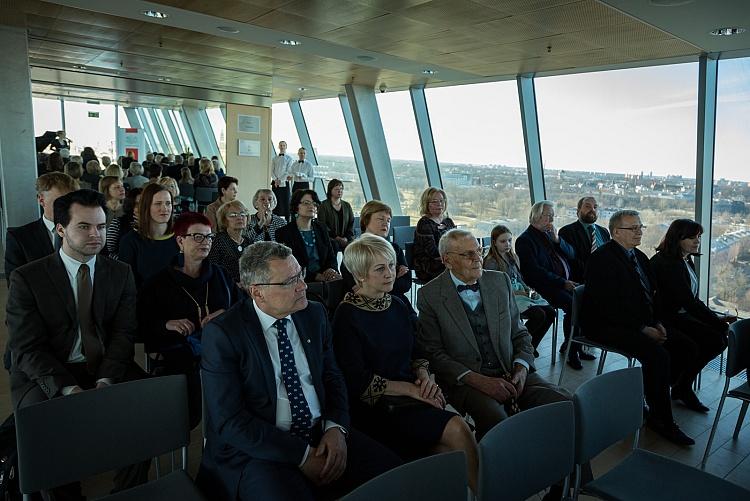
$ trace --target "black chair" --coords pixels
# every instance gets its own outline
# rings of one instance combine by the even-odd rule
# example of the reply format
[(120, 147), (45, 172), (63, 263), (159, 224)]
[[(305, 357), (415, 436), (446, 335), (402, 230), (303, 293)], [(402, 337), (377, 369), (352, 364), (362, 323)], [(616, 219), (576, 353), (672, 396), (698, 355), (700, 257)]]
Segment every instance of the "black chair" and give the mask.
[(734, 322), (729, 328), (728, 347), (724, 387), (701, 464), (701, 469), (704, 469), (709, 455), (726, 398), (732, 397), (743, 401), (733, 435), (733, 440), (737, 439), (750, 403), (750, 386), (747, 381), (731, 390), (729, 388), (731, 379), (750, 367), (750, 318)]
[(359, 216), (355, 216), (353, 222), (353, 231), (355, 238), (360, 236), (362, 232), (361, 233), (360, 222), (360, 218)]
[(195, 190), (194, 198), (198, 205), (199, 211), (205, 209), (206, 206), (215, 201), (219, 197), (218, 188), (196, 187)]
[(57, 398), (18, 409), (15, 413), (16, 418), (20, 490), (28, 501), (31, 494), (81, 480), (91, 476), (148, 460), (166, 452), (182, 448), (182, 468), (152, 482), (99, 499), (123, 500), (179, 499), (183, 501), (204, 499), (185, 470), (187, 466), (187, 447), (190, 438), (188, 420), (187, 385), (184, 374), (127, 382)]
[[(579, 285), (574, 289), (571, 314), (571, 335), (565, 351), (564, 359), (567, 360), (571, 347), (574, 343), (597, 348), (601, 351), (596, 375), (602, 374), (607, 354), (609, 352), (617, 353), (628, 359), (628, 367), (633, 367), (634, 363), (634, 357), (626, 352), (609, 346), (581, 335), (580, 318), (584, 289), (585, 285)], [(561, 385), (567, 364), (562, 364), (558, 384)], [(557, 326), (555, 326), (553, 332), (553, 344), (556, 337)], [(552, 356), (555, 357), (554, 346)]]
[(393, 237), (393, 242), (400, 246), (398, 247), (404, 248), (405, 245), (414, 241), (414, 233), (417, 227), (413, 226), (402, 226), (400, 227), (392, 227), (391, 230)]
[(410, 226), (411, 222), (411, 217), (407, 215), (396, 215), (392, 216), (391, 223), (391, 228), (406, 226)]
[(415, 297), (416, 291), (427, 282), (421, 280), (414, 275), (413, 254), (413, 242), (406, 242), (403, 248), (406, 262), (409, 269), (412, 274), (412, 280), (413, 286), (410, 291), (410, 297), (412, 304), (415, 304)]

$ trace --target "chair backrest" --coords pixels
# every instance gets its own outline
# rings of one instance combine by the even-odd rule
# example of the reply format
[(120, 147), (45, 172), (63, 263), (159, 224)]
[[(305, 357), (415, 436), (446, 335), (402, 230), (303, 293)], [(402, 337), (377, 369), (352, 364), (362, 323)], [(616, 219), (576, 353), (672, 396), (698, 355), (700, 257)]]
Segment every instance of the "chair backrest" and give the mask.
[(195, 187), (195, 200), (200, 203), (210, 203), (214, 201), (218, 198), (218, 188), (200, 187)]
[(406, 242), (403, 249), (407, 266), (410, 270), (414, 270), (413, 263), (413, 246), (414, 246), (413, 242)]
[(367, 482), (344, 497), (341, 501), (371, 501), (375, 499), (381, 499), (389, 501), (412, 501), (416, 500), (443, 501), (467, 501), (467, 479), (465, 454), (461, 450), (448, 453), (434, 455), (400, 466), (381, 475)]
[(643, 384), (641, 368), (636, 367), (613, 371), (598, 376), (582, 384), (574, 394), (574, 400), (576, 420), (576, 447), (575, 460), (576, 464), (585, 463), (611, 445), (625, 438), (640, 428), (642, 424), (643, 402)]
[(527, 499), (546, 487), (555, 483), (570, 474), (574, 467), (575, 423), (573, 402), (565, 401), (532, 408), (502, 421), (488, 432), (479, 443), (480, 470), (479, 474), (478, 497), (480, 501), (503, 499)]
[(183, 197), (189, 198), (193, 198), (195, 195), (195, 188), (193, 184), (187, 183), (180, 183), (179, 185), (180, 195)]
[(18, 409), (15, 413), (16, 419), (20, 486), (21, 492), (28, 493), (55, 487), (138, 462), (187, 446), (189, 442), (186, 377), (182, 374), (127, 382), (57, 398)]
[(750, 318), (737, 321), (730, 325), (729, 329), (727, 362), (726, 369), (727, 377), (733, 377), (750, 366)]
[(391, 223), (391, 228), (394, 228), (406, 226), (410, 226), (411, 222), (411, 217), (407, 215), (396, 215), (392, 216)]
[(415, 226), (401, 226), (399, 227), (392, 227), (391, 229), (393, 236), (393, 242), (402, 247), (407, 243), (414, 241), (414, 235), (416, 228)]
[(491, 236), (484, 236), (486, 237), (481, 237), (480, 244), (482, 245), (483, 249), (488, 249), (491, 245)]
[(353, 220), (353, 232), (355, 236), (360, 236), (362, 232), (361, 233), (360, 222), (360, 216), (355, 216)]
[(579, 285), (574, 288), (573, 294), (571, 312), (571, 322), (572, 336), (576, 337), (580, 335), (580, 317), (582, 305), (583, 303), (584, 285)]

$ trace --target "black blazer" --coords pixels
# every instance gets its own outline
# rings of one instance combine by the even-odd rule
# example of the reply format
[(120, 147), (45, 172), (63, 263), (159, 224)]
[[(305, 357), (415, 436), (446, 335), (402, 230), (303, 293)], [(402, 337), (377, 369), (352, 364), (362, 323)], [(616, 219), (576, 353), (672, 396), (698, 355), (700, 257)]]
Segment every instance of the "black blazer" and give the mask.
[(54, 249), (47, 228), (40, 217), (39, 219), (23, 226), (12, 228), (8, 228), (6, 239), (5, 262), (5, 273), (9, 285), (11, 272), (19, 267), (53, 253)]
[[(609, 335), (617, 335), (625, 331), (633, 332), (639, 331), (646, 326), (654, 326), (659, 322), (653, 303), (649, 301), (641, 285), (639, 275), (622, 246), (613, 240), (611, 240), (591, 255), (587, 265), (585, 279), (585, 288), (581, 315), (584, 335), (600, 339)], [(635, 248), (635, 253), (639, 263), (649, 279), (652, 299), (657, 297), (656, 281), (646, 254)]]
[[(551, 257), (547, 249), (547, 235), (530, 225), (524, 232), (519, 235), (516, 241), (516, 252), (519, 258), (522, 276), (527, 285), (535, 289), (543, 296), (548, 298), (564, 288), (565, 278), (555, 273)], [(561, 237), (559, 244), (552, 244), (556, 252), (566, 260), (571, 270), (570, 263), (575, 255), (573, 248)]]
[[(207, 443), (202, 459), (198, 482), (203, 489), (209, 489), (214, 500), (235, 500), (240, 478), (246, 468), (253, 468), (253, 458), (298, 466), (301, 462), (307, 446), (304, 441), (276, 427), (277, 385), (270, 356), (260, 323), (251, 299), (244, 299), (204, 328), (202, 346), (202, 380), (204, 388), (207, 429)], [(324, 307), (320, 303), (309, 302), (307, 308), (291, 315), (303, 346), (321, 408), (321, 419), (330, 420), (346, 428), (350, 425), (346, 384), (334, 358), (331, 330)]]
[[(283, 227), (276, 230), (276, 241), (290, 247), (294, 256), (297, 260), (300, 266), (307, 268), (309, 261), (304, 241), (294, 219)], [(334, 251), (326, 228), (318, 222), (314, 220), (312, 222), (312, 229), (315, 233), (316, 243), (321, 269), (323, 271), (330, 268), (338, 271), (338, 262)], [(306, 282), (315, 281), (313, 274), (307, 274)]]
[[(564, 226), (559, 231), (559, 236), (571, 245), (575, 251), (575, 258), (569, 261), (572, 267), (572, 280), (579, 283), (583, 283), (585, 272), (585, 266), (591, 254), (591, 239), (584, 226), (579, 220)], [(609, 231), (600, 225), (595, 225), (606, 244), (611, 238)]]
[(336, 220), (334, 215), (335, 210), (330, 199), (326, 199), (321, 204), (318, 211), (317, 221), (322, 224), (327, 228), (331, 240), (337, 236), (345, 237), (350, 243), (354, 237), (353, 223), (354, 219), (353, 210), (348, 202), (341, 200), (341, 210), (340, 215), (343, 220), (343, 234), (337, 235), (337, 229), (335, 224)]
[[(728, 324), (722, 320), (701, 301), (693, 295), (689, 273), (683, 259), (666, 256), (663, 252), (658, 252), (650, 259), (651, 267), (655, 276), (659, 293), (659, 300), (656, 305), (661, 316), (666, 319), (670, 319), (678, 315), (679, 310), (683, 308), (691, 315), (700, 321), (713, 327), (722, 332), (728, 329)], [(695, 271), (693, 260), (689, 259), (688, 264)]]
[[(63, 387), (78, 384), (64, 366), (78, 334), (77, 308), (67, 272), (59, 254), (55, 253), (17, 269), (11, 276), (7, 308), (7, 320), (10, 350), (12, 355), (11, 384), (12, 399), (15, 404), (34, 385), (38, 385), (50, 399), (58, 394)], [(134, 352), (133, 340), (136, 328), (136, 291), (133, 275), (130, 266), (99, 255), (96, 259), (93, 289), (93, 315), (97, 334), (104, 348), (103, 358), (95, 374), (96, 378), (111, 378), (116, 382), (122, 379), (133, 362)]]

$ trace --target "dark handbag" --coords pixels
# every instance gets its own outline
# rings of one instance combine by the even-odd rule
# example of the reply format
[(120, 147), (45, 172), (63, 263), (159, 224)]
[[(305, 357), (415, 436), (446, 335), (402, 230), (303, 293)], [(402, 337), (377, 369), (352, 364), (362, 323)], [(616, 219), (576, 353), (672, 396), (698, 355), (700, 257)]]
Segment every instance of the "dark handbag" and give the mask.
[(380, 408), (388, 414), (392, 414), (402, 410), (416, 408), (429, 405), (416, 399), (407, 396), (383, 395), (377, 400), (376, 407)]

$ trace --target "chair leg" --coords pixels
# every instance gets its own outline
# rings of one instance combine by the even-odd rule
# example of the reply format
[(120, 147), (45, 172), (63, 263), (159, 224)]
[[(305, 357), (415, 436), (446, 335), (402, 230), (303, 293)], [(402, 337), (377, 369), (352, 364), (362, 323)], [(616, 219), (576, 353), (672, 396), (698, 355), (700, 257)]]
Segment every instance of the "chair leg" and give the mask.
[(750, 402), (744, 401), (742, 405), (733, 435), (733, 439), (737, 439), (745, 417), (748, 409)]
[(155, 469), (156, 479), (159, 479), (161, 475), (160, 461), (160, 457), (158, 456), (154, 458), (155, 464)]
[(726, 397), (730, 380), (727, 377), (725, 384), (724, 390), (721, 397), (719, 405), (717, 409), (715, 418), (711, 430), (704, 454), (701, 463), (701, 470), (705, 470), (705, 466), (707, 461), (708, 456), (710, 452), (712, 444), (724, 404)]
[(558, 318), (559, 312), (557, 308), (555, 308), (555, 315), (553, 319), (552, 333), (551, 362), (552, 367), (556, 364), (557, 352), (557, 344), (558, 322)]
[[(566, 367), (567, 364), (564, 362), (568, 360), (569, 353), (573, 344), (577, 342), (572, 337), (568, 341), (565, 352), (564, 356), (564, 360), (561, 364), (561, 368), (560, 375), (558, 381), (558, 386), (562, 386), (561, 385)], [(553, 352), (553, 359), (555, 358), (556, 354)]]
[(577, 501), (579, 495), (581, 484), (581, 466), (577, 464), (575, 466), (575, 478), (572, 497), (573, 501)]
[(608, 351), (601, 349), (601, 352), (598, 366), (596, 375), (601, 375), (603, 371)]

